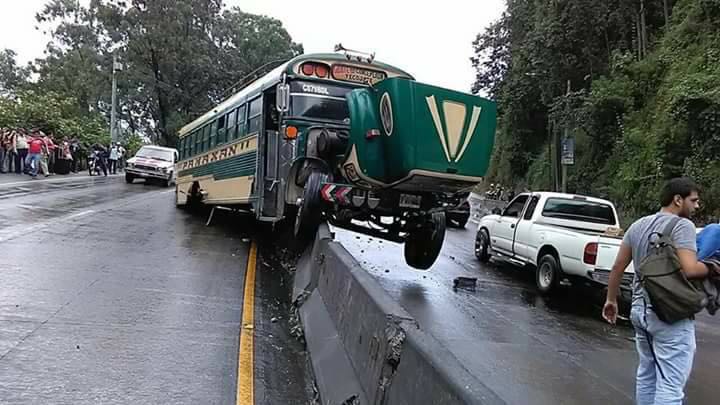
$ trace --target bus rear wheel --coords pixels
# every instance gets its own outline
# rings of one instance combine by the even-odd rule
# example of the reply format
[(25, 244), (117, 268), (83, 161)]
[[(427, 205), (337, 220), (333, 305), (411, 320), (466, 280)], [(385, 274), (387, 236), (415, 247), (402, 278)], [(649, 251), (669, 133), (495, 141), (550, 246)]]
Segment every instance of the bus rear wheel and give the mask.
[(309, 240), (314, 237), (322, 220), (322, 210), (321, 189), (324, 183), (328, 182), (329, 178), (327, 174), (317, 171), (313, 171), (308, 178), (304, 188), (302, 200), (297, 210), (297, 213), (295, 218), (294, 233), (297, 238)]
[(409, 233), (404, 245), (404, 254), (407, 264), (417, 269), (423, 270), (427, 270), (433, 265), (440, 253), (444, 240), (446, 228), (446, 222), (445, 213), (441, 212), (437, 213), (433, 213), (422, 227)]

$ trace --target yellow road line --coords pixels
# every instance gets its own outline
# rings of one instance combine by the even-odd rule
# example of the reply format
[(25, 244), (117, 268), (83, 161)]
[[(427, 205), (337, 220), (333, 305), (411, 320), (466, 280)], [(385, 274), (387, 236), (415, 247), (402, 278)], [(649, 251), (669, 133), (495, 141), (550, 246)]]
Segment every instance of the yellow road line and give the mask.
[(257, 247), (254, 241), (250, 248), (244, 287), (244, 297), (238, 359), (238, 369), (237, 392), (236, 403), (239, 405), (254, 405), (254, 347), (253, 343), (254, 335), (254, 299)]

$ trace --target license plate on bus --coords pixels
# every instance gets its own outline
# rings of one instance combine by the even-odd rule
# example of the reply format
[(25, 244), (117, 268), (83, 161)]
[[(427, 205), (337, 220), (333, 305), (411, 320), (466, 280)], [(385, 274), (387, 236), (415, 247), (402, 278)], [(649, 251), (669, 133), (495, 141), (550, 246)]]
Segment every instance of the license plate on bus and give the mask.
[(421, 205), (421, 196), (411, 195), (405, 194), (401, 194), (400, 199), (399, 206), (403, 208), (414, 208), (419, 209)]

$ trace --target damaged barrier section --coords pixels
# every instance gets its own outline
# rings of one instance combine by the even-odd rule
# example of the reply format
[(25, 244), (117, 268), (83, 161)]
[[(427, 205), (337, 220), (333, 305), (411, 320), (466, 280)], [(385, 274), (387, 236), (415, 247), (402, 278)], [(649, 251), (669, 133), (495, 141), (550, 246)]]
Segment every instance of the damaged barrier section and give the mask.
[(423, 332), (415, 320), (377, 284), (341, 244), (335, 241), (327, 226), (323, 224), (312, 247), (303, 254), (297, 266), (292, 297), (298, 312), (322, 404), (503, 404), (502, 400), (489, 388), (468, 372), (452, 354), (431, 336)]

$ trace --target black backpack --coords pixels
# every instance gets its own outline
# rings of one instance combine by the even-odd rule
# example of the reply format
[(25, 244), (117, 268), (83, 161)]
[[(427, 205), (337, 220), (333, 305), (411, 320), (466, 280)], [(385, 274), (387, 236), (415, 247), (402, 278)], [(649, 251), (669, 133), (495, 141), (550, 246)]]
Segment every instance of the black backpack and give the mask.
[(654, 232), (649, 236), (649, 249), (648, 254), (641, 262), (637, 270), (640, 282), (647, 294), (654, 311), (661, 320), (667, 323), (671, 323), (690, 318), (707, 306), (708, 298), (702, 289), (698, 289), (693, 283), (689, 281), (681, 270), (681, 266), (675, 247), (671, 238), (672, 232), (679, 221), (680, 217), (674, 217), (667, 225), (662, 233)]

